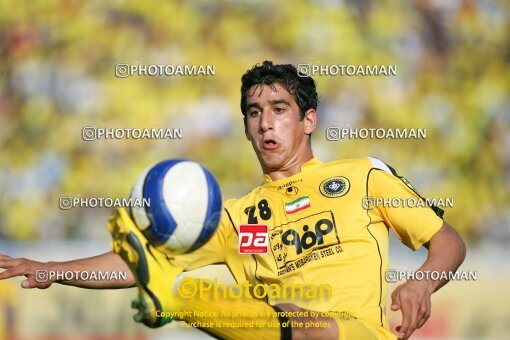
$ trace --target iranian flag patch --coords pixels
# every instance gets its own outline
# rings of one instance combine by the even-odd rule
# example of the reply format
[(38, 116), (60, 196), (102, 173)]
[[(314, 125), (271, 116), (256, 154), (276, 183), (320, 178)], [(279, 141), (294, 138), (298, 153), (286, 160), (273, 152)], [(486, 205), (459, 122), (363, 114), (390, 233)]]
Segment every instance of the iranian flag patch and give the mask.
[(304, 196), (297, 199), (291, 202), (285, 204), (285, 212), (288, 214), (292, 214), (304, 209), (310, 207), (310, 200), (308, 196)]

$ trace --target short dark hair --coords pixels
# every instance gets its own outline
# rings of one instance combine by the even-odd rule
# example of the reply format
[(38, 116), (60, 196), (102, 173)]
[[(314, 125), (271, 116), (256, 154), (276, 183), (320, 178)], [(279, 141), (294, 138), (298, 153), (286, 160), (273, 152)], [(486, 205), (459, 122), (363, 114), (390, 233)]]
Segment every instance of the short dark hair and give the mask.
[(248, 92), (251, 87), (255, 85), (267, 85), (278, 84), (284, 87), (294, 98), (300, 109), (300, 120), (304, 119), (305, 112), (310, 109), (317, 109), (319, 102), (315, 82), (312, 78), (301, 73), (291, 64), (280, 64), (274, 65), (272, 61), (265, 60), (261, 65), (257, 64), (250, 70), (249, 70), (242, 76), (241, 95), (241, 110), (246, 123), (247, 106), (246, 101), (248, 96)]

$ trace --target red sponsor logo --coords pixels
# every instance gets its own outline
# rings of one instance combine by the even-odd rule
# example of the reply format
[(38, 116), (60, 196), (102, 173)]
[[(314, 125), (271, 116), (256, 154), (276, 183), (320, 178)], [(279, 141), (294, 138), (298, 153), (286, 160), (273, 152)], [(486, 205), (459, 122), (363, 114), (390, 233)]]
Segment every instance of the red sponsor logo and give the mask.
[(268, 233), (268, 225), (249, 224), (244, 225), (240, 225), (239, 230), (239, 254), (257, 254), (268, 253), (268, 246), (269, 242)]

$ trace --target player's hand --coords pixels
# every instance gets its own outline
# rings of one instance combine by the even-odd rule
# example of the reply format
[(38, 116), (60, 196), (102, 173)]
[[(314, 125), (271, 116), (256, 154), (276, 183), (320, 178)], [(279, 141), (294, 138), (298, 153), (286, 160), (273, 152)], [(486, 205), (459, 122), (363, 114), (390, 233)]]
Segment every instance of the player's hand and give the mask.
[[(7, 269), (0, 273), (0, 280), (18, 276), (24, 276), (27, 278), (21, 282), (21, 288), (36, 288), (45, 289), (49, 287), (53, 282), (47, 279), (47, 274), (49, 269), (49, 264), (35, 261), (23, 258), (12, 258), (4, 254), (0, 253), (0, 268)], [(46, 280), (42, 277), (46, 274)], [(41, 276), (39, 278), (35, 275)]]
[(417, 329), (423, 326), (430, 316), (431, 310), (431, 297), (433, 290), (427, 281), (416, 281), (410, 280), (405, 283), (397, 287), (393, 292), (391, 296), (392, 300), (391, 310), (396, 311), (400, 309), (402, 312), (402, 322), (400, 326), (396, 327), (399, 339), (407, 339)]

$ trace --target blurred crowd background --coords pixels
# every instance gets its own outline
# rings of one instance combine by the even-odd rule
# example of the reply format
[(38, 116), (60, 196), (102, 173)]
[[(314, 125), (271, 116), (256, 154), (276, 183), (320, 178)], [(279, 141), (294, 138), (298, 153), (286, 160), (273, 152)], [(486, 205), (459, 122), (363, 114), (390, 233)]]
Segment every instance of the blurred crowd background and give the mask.
[[(379, 157), (412, 182), (424, 197), (453, 197), (455, 206), (446, 210), (445, 218), (465, 236), (471, 248), (505, 248), (510, 240), (510, 18), (510, 4), (506, 1), (370, 1), (333, 0), (297, 1), (157, 1), (151, 2), (54, 0), (21, 2), (0, 0), (0, 240), (9, 245), (56, 241), (109, 241), (105, 226), (110, 209), (59, 209), (59, 197), (126, 197), (138, 174), (149, 165), (165, 158), (186, 157), (206, 165), (219, 179), (226, 198), (239, 197), (261, 182), (261, 171), (249, 143), (245, 140), (240, 109), (240, 78), (246, 70), (266, 59), (279, 63), (379, 65), (397, 64), (397, 77), (315, 76), (320, 98), (318, 130), (313, 134), (313, 148), (321, 160), (370, 156)], [(328, 126), (363, 128), (427, 128), (426, 140), (357, 140), (327, 141), (325, 131)], [(86, 126), (109, 128), (183, 128), (183, 140), (82, 140), (82, 128)], [(203, 77), (139, 76), (116, 78), (115, 64), (216, 65), (216, 75)]]

